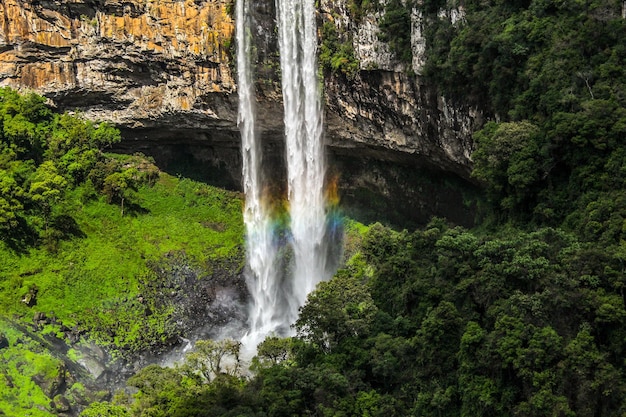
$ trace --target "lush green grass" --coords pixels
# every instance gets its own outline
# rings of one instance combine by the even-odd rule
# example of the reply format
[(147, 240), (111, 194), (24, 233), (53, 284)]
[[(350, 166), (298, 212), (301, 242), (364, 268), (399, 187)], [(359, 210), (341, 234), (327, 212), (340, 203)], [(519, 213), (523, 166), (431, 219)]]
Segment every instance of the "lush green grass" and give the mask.
[[(37, 311), (57, 318), (69, 328), (76, 325), (103, 326), (115, 323), (127, 314), (133, 300), (141, 290), (140, 282), (150, 278), (150, 264), (158, 263), (166, 254), (183, 251), (188, 259), (199, 267), (210, 271), (213, 264), (226, 260), (242, 263), (243, 226), (241, 216), (241, 201), (238, 195), (186, 179), (179, 179), (163, 174), (154, 186), (141, 188), (133, 199), (132, 210), (127, 206), (125, 216), (121, 215), (120, 207), (105, 203), (102, 198), (83, 202), (87, 186), (81, 186), (69, 195), (62, 210), (73, 217), (83, 236), (61, 241), (53, 247), (37, 247), (29, 249), (27, 253), (16, 253), (3, 245), (0, 251), (0, 308), (8, 315), (14, 315), (29, 321)], [(36, 304), (30, 308), (21, 300), (36, 287)]]
[[(209, 273), (214, 266), (226, 262), (237, 267), (243, 264), (243, 238), (242, 203), (239, 195), (189, 180), (162, 174), (156, 184), (140, 188), (126, 204), (124, 216), (119, 206), (107, 203), (85, 184), (70, 192), (62, 204), (55, 208), (55, 215), (68, 214), (75, 222), (73, 236), (51, 244), (32, 247), (20, 254), (0, 242), (0, 311), (16, 323), (32, 324), (34, 315), (40, 312), (57, 319), (57, 324), (45, 326), (40, 334), (50, 333), (63, 337), (61, 325), (88, 330), (91, 337), (102, 343), (131, 352), (142, 349), (149, 340), (164, 340), (173, 330), (167, 320), (172, 306), (154, 307), (151, 315), (144, 314), (146, 301), (139, 301), (145, 282), (155, 277), (150, 266), (158, 265), (167, 255), (182, 254), (194, 266)], [(62, 362), (8, 321), (0, 321), (0, 335), (5, 333), (10, 346), (0, 350), (0, 409), (8, 416), (50, 416), (50, 399), (41, 387), (55, 378)], [(36, 290), (35, 304), (29, 307), (22, 299)]]
[[(128, 155), (105, 154), (104, 150), (121, 140), (120, 131), (105, 123), (93, 123), (68, 114), (57, 114), (45, 105), (45, 98), (32, 94), (23, 96), (7, 87), (0, 90), (0, 357), (0, 415), (44, 415), (65, 409), (65, 401), (85, 390), (79, 386), (65, 387), (63, 364), (74, 364), (74, 360), (59, 353), (56, 338), (72, 340), (86, 333), (93, 341), (111, 348), (115, 353), (131, 355), (149, 348), (167, 347), (182, 330), (176, 323), (177, 313), (175, 303), (162, 295), (162, 290), (179, 268), (198, 278), (210, 278), (214, 270), (237, 273), (243, 264), (241, 200), (238, 195), (188, 180), (162, 174), (150, 159), (140, 154)], [(61, 391), (65, 399), (53, 399)], [(54, 389), (55, 383), (64, 389)]]

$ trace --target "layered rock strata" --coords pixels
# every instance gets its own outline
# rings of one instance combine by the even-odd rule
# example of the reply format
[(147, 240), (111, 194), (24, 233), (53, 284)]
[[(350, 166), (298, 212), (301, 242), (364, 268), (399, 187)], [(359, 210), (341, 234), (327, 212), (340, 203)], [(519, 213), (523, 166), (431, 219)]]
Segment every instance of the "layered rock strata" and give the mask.
[[(89, 118), (113, 122), (123, 130), (125, 139), (121, 146), (128, 151), (143, 151), (156, 157), (164, 166), (197, 162), (208, 164), (207, 174), (223, 185), (237, 188), (240, 180), (239, 138), (237, 128), (237, 97), (234, 77), (232, 37), (234, 29), (230, 0), (5, 0), (0, 5), (0, 85), (43, 93), (58, 109), (79, 111)], [(341, 32), (349, 34), (361, 69), (355, 77), (329, 76), (325, 81), (327, 141), (332, 158), (340, 166), (353, 166), (351, 159), (367, 160), (369, 165), (379, 162), (395, 164), (398, 169), (451, 172), (463, 178), (469, 178), (472, 150), (471, 133), (482, 123), (479, 111), (449, 102), (418, 76), (426, 59), (422, 15), (417, 9), (411, 13), (411, 44), (413, 59), (408, 67), (397, 60), (378, 36), (381, 9), (368, 11), (356, 21), (350, 17), (348, 1), (321, 0), (319, 10), (320, 21), (332, 21)], [(267, 144), (268, 161), (281, 166), (282, 111), (273, 2), (254, 2), (257, 82), (259, 132)], [(357, 183), (383, 196), (385, 180), (377, 184), (347, 172), (341, 185), (348, 191)], [(463, 9), (452, 8), (439, 14), (440, 19), (463, 20)], [(433, 213), (429, 209), (419, 215), (424, 218)]]
[(89, 117), (111, 121), (127, 127), (168, 126), (173, 122), (190, 127), (231, 124), (235, 114), (231, 107), (212, 106), (207, 97), (216, 94), (227, 97), (234, 91), (235, 87), (229, 63), (229, 45), (233, 30), (233, 23), (225, 1), (207, 1), (203, 2), (146, 0), (129, 1), (91, 0), (42, 1), (4, 0), (0, 8), (0, 79), (3, 85), (34, 90), (49, 97), (56, 105), (65, 109), (78, 108)]

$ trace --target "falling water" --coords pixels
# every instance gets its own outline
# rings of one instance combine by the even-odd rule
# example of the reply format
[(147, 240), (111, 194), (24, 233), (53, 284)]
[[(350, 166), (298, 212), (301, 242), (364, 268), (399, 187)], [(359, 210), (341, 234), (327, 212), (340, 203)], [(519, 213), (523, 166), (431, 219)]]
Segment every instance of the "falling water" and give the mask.
[(314, 0), (277, 0), (278, 25), (281, 66), (288, 176), (288, 193), (290, 208), (292, 243), (294, 254), (293, 286), (288, 318), (291, 323), (297, 318), (298, 308), (304, 304), (308, 293), (312, 291), (318, 282), (329, 278), (326, 268), (326, 250), (324, 242), (326, 222), (324, 190), (325, 162), (322, 138), (322, 108), (316, 59), (317, 41)]
[(330, 277), (332, 271), (327, 270), (327, 248), (324, 241), (326, 225), (324, 186), (325, 164), (322, 136), (322, 107), (317, 74), (316, 52), (317, 46), (314, 0), (277, 0), (278, 24), (283, 96), (288, 178), (288, 191), (293, 262), (291, 273), (286, 279), (279, 269), (277, 255), (279, 249), (263, 188), (261, 171), (261, 147), (255, 133), (254, 98), (250, 54), (251, 50), (249, 0), (237, 1), (236, 19), (238, 79), (239, 87), (239, 123), (242, 139), (244, 191), (246, 196), (244, 216), (247, 233), (248, 288), (252, 299), (248, 332), (242, 339), (244, 350), (253, 350), (268, 334), (286, 335), (297, 318), (298, 310), (317, 283)]
[(247, 271), (247, 285), (252, 298), (249, 316), (249, 330), (242, 340), (245, 350), (254, 350), (259, 342), (268, 334), (280, 327), (282, 318), (275, 306), (279, 299), (280, 285), (277, 279), (275, 264), (277, 250), (274, 241), (271, 214), (267, 206), (267, 200), (264, 196), (261, 169), (261, 147), (255, 131), (254, 89), (250, 56), (251, 48), (249, 0), (236, 1), (236, 26), (239, 109), (239, 118), (238, 122), (242, 139), (243, 187), (246, 198), (244, 213), (244, 220), (246, 227)]

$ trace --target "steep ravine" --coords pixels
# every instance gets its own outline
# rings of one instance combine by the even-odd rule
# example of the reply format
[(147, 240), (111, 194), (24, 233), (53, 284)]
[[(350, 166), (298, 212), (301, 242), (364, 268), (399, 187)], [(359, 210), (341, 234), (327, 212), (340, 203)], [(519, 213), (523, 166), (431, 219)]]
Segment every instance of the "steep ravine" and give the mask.
[[(152, 154), (163, 169), (190, 174), (220, 186), (239, 189), (241, 170), (232, 38), (234, 28), (231, 1), (87, 0), (57, 1), (5, 0), (0, 7), (0, 84), (45, 95), (59, 109), (82, 112), (88, 118), (113, 122), (124, 131), (124, 139), (119, 150)], [(344, 204), (353, 213), (368, 211), (376, 218), (375, 207), (359, 207), (374, 198), (384, 214), (391, 207), (405, 207), (395, 220), (424, 223), (431, 215), (446, 216), (457, 223), (472, 223), (472, 209), (461, 202), (465, 199), (459, 188), (472, 188), (469, 178), (472, 131), (483, 122), (479, 111), (448, 101), (419, 76), (424, 50), (421, 15), (417, 12), (411, 14), (413, 61), (410, 68), (398, 61), (378, 37), (381, 10), (368, 11), (356, 21), (351, 19), (346, 1), (320, 2), (319, 22), (332, 21), (339, 30), (350, 34), (360, 69), (355, 76), (329, 75), (325, 79), (326, 115), (326, 140)], [(266, 145), (266, 159), (271, 160), (272, 172), (283, 172), (282, 141), (282, 108), (280, 91), (273, 2), (255, 3), (255, 27), (259, 132)], [(462, 9), (449, 9), (439, 17), (454, 20), (462, 19)]]

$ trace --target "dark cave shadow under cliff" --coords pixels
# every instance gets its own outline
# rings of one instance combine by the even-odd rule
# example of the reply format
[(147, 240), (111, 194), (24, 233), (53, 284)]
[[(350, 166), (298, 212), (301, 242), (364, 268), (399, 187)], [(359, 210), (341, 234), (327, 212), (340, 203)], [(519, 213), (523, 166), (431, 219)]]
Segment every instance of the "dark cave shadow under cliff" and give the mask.
[[(336, 182), (341, 214), (366, 224), (380, 222), (393, 227), (412, 229), (425, 225), (434, 217), (444, 218), (454, 224), (470, 227), (476, 223), (477, 203), (481, 194), (480, 188), (473, 182), (455, 172), (437, 167), (424, 156), (418, 156), (385, 149), (360, 149), (329, 147), (328, 152), (328, 179)], [(124, 139), (115, 151), (124, 153), (141, 152), (153, 158), (160, 169), (172, 175), (188, 178), (232, 191), (241, 191), (241, 151), (236, 132), (216, 133), (214, 138), (205, 133), (182, 131), (171, 137), (164, 133), (144, 130), (124, 132)], [(286, 171), (283, 145), (272, 136), (268, 136), (263, 143), (263, 164), (268, 185), (277, 197), (286, 196)]]
[(365, 224), (380, 222), (396, 228), (412, 229), (425, 225), (434, 217), (444, 218), (454, 224), (472, 228), (476, 221), (477, 209), (477, 202), (480, 197), (480, 189), (476, 185), (454, 173), (441, 170), (410, 158), (405, 158), (401, 161), (389, 159), (376, 159), (365, 156), (358, 158), (342, 153), (337, 153), (332, 157), (331, 168), (337, 175), (341, 201), (340, 205), (345, 215)]

